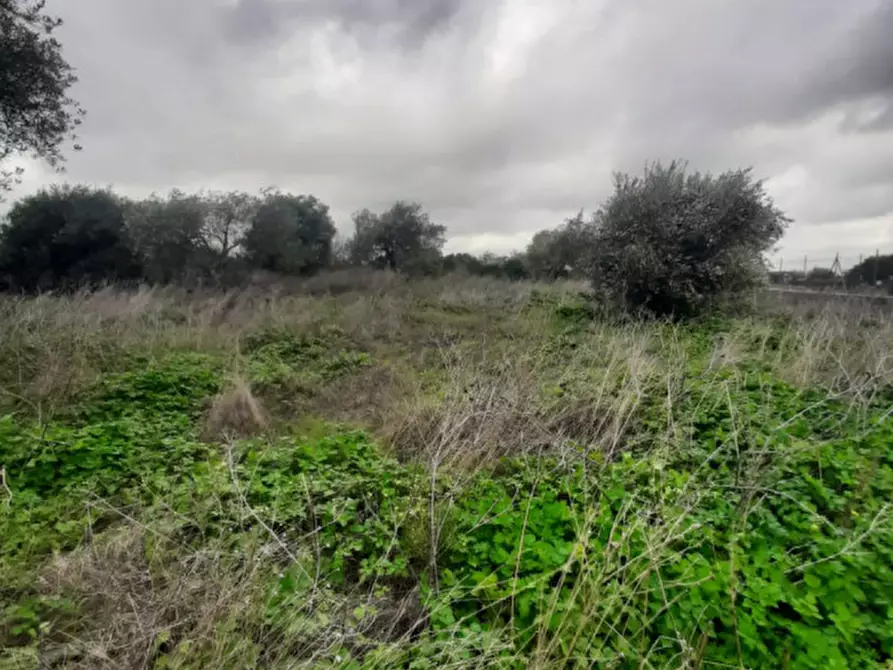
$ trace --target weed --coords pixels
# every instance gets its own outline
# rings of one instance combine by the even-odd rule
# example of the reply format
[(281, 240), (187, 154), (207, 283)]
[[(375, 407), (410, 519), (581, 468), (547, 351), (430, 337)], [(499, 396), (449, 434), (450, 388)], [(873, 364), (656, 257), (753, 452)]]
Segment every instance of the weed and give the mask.
[(222, 441), (236, 437), (251, 437), (263, 431), (268, 426), (268, 417), (259, 399), (254, 396), (249, 385), (244, 379), (235, 378), (227, 390), (214, 398), (205, 423), (204, 435), (207, 439)]
[[(831, 312), (809, 317), (751, 315), (686, 324), (611, 320), (568, 285), (537, 286), (477, 280), (409, 284), (385, 277), (389, 290), (362, 291), (347, 283), (286, 291), (185, 294), (172, 289), (2, 299), (0, 389), (4, 390), (0, 430), (0, 667), (133, 668), (271, 667), (411, 668), (534, 667), (884, 667), (893, 657), (893, 469), (889, 395), (893, 380), (889, 318), (856, 321)], [(346, 419), (371, 427), (373, 434), (336, 424)]]

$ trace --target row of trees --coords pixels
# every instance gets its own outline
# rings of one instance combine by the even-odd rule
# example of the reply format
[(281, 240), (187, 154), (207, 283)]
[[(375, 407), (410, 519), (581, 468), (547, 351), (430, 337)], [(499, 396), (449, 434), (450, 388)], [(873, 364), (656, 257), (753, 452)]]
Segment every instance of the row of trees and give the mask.
[(506, 257), (493, 255), (443, 254), (446, 227), (434, 223), (419, 203), (399, 201), (381, 214), (365, 209), (353, 215), (354, 233), (349, 239), (339, 239), (327, 206), (313, 195), (294, 195), (269, 188), (256, 195), (238, 191), (189, 194), (177, 191), (136, 201), (107, 191), (80, 186), (53, 186), (15, 202), (0, 229), (0, 288), (33, 291), (100, 281), (139, 279), (154, 283), (205, 281), (228, 283), (240, 281), (247, 272), (261, 270), (281, 275), (308, 276), (328, 268), (351, 266), (377, 267), (413, 275), (459, 272), (517, 280), (526, 278), (551, 279), (571, 276), (586, 277), (594, 230), (592, 220), (584, 220), (582, 212), (557, 228), (537, 233), (526, 251)]
[(434, 222), (418, 203), (399, 201), (381, 214), (362, 209), (353, 216), (354, 233), (348, 240), (339, 240), (328, 207), (314, 196), (288, 194), (271, 188), (256, 195), (241, 192), (155, 195), (143, 200), (126, 199), (106, 190), (62, 186), (40, 191), (14, 204), (0, 233), (0, 281), (5, 288), (33, 291), (107, 280), (138, 279), (155, 283), (205, 281), (232, 284), (259, 270), (279, 275), (308, 276), (328, 268), (348, 266), (379, 267), (411, 275), (458, 271), (517, 279), (532, 278), (589, 277), (604, 298), (654, 313), (684, 315), (700, 312), (721, 297), (739, 296), (767, 277), (762, 255), (780, 238), (788, 222), (748, 170), (729, 171), (718, 176), (687, 172), (684, 163), (658, 164), (650, 165), (641, 176), (616, 175), (614, 194), (592, 215), (577, 214), (557, 227), (536, 233), (526, 251), (507, 258), (462, 254), (442, 255), (446, 228)]
[(893, 254), (879, 255), (866, 258), (848, 270), (844, 276), (846, 286), (861, 285), (874, 285), (883, 284), (887, 286), (889, 291), (893, 291)]
[(229, 283), (242, 279), (247, 272), (260, 270), (281, 275), (308, 276), (327, 268), (350, 263), (415, 273), (433, 270), (440, 264), (445, 228), (432, 223), (419, 204), (400, 202), (379, 215), (365, 210), (355, 215), (356, 233), (349, 241), (339, 244), (328, 207), (314, 196), (288, 194), (271, 188), (256, 195), (237, 191), (188, 194), (178, 191), (141, 200), (127, 199), (108, 191), (79, 186), (55, 186), (14, 203), (0, 232), (0, 282), (6, 289), (42, 290), (99, 281), (141, 279), (155, 283), (206, 281)]

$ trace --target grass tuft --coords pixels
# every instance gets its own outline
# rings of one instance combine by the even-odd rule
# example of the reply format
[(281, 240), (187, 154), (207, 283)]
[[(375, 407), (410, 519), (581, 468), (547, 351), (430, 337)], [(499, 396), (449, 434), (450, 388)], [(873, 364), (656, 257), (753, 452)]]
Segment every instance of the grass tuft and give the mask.
[(230, 381), (228, 388), (214, 398), (207, 415), (203, 433), (207, 440), (222, 442), (237, 438), (253, 437), (261, 434), (269, 425), (268, 415), (259, 399), (253, 394), (249, 383), (239, 376)]

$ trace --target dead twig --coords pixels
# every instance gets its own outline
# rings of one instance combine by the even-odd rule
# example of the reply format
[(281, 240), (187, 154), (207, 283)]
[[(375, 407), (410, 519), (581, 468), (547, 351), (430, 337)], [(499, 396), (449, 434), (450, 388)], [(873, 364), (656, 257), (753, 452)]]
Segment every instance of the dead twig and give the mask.
[(13, 497), (13, 493), (7, 482), (6, 467), (4, 466), (0, 466), (0, 488), (2, 488), (5, 493), (7, 497), (5, 504), (7, 508), (10, 507)]

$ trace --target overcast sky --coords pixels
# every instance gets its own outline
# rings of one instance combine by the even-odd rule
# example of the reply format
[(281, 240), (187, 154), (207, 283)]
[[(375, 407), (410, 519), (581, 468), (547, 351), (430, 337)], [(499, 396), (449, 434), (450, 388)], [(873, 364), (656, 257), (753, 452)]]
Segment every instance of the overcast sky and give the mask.
[[(350, 212), (363, 207), (383, 208), (397, 198), (418, 200), (449, 230), (450, 249), (504, 251), (523, 246), (535, 230), (554, 225), (581, 208), (594, 209), (610, 191), (612, 170), (640, 170), (648, 160), (686, 158), (693, 167), (714, 171), (752, 165), (782, 208), (796, 221), (783, 243), (783, 257), (893, 252), (893, 2), (887, 0), (65, 0), (49, 0), (47, 9), (66, 20), (58, 35), (80, 79), (74, 94), (88, 111), (80, 136), (83, 151), (70, 157), (66, 180), (107, 185), (134, 196), (175, 187), (254, 190), (265, 185), (316, 195), (329, 204), (341, 230), (350, 231)], [(30, 164), (21, 192), (59, 178)]]

